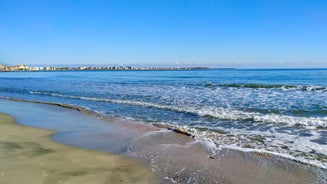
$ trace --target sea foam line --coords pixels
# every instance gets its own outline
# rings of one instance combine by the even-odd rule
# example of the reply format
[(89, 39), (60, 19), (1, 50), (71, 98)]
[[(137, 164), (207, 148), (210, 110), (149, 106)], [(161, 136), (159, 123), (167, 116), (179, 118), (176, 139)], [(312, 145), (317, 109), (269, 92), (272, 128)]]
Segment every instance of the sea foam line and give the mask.
[(291, 126), (302, 126), (308, 129), (327, 128), (327, 117), (299, 117), (283, 115), (270, 113), (271, 114), (264, 114), (256, 112), (247, 112), (238, 110), (221, 108), (217, 107), (208, 106), (204, 107), (180, 107), (168, 105), (164, 105), (147, 102), (138, 101), (130, 100), (124, 100), (104, 98), (98, 98), (78, 96), (73, 96), (65, 95), (57, 93), (53, 93), (33, 91), (29, 91), (30, 94), (48, 95), (56, 97), (85, 100), (88, 101), (93, 101), (106, 102), (120, 104), (132, 105), (146, 107), (154, 108), (173, 111), (185, 113), (189, 113), (197, 115), (203, 117), (209, 117), (216, 118), (222, 120), (248, 121), (260, 123), (273, 124), (285, 124)]
[[(214, 153), (216, 151), (214, 150), (219, 151), (224, 148), (229, 149), (236, 150), (244, 152), (250, 152), (265, 153), (274, 155), (278, 156), (292, 160), (301, 162), (302, 163), (311, 165), (316, 166), (320, 168), (327, 169), (327, 164), (321, 162), (317, 160), (313, 160), (299, 157), (295, 157), (289, 154), (276, 152), (258, 148), (244, 148), (239, 146), (235, 144), (222, 144), (218, 142), (215, 142), (218, 140), (207, 138), (205, 136), (198, 134), (196, 129), (188, 127), (189, 126), (178, 126), (164, 123), (162, 127), (163, 128), (168, 127), (168, 130), (179, 130), (183, 132), (187, 132), (188, 133), (184, 135), (189, 135), (195, 138), (196, 141), (200, 141), (201, 142), (205, 145)], [(82, 112), (83, 113), (92, 114), (94, 113), (102, 117), (103, 115), (91, 110), (89, 110), (84, 107), (80, 107), (72, 105), (48, 102), (44, 102), (31, 100), (23, 100), (14, 98), (4, 97), (0, 96), (0, 98), (5, 99), (17, 101), (37, 103), (53, 105), (57, 105), (62, 107), (74, 109)], [(167, 130), (161, 130), (160, 132), (167, 132)], [(158, 130), (154, 132), (150, 132), (153, 133), (158, 133)], [(179, 131), (175, 132), (179, 133)], [(215, 134), (217, 133), (211, 132)]]
[(239, 84), (235, 83), (229, 84), (217, 84), (207, 83), (202, 86), (207, 87), (223, 87), (240, 88), (244, 88), (263, 89), (274, 89), (289, 90), (293, 90), (312, 91), (327, 91), (327, 87), (321, 86), (307, 86), (297, 85), (299, 86), (293, 85), (287, 85), (269, 84)]
[[(220, 140), (210, 136), (211, 135), (207, 136), (207, 133), (219, 136), (219, 134), (214, 132), (200, 131), (194, 128), (191, 128), (187, 126), (176, 126), (173, 128), (186, 132), (196, 139), (196, 141), (201, 143), (207, 147), (207, 149), (211, 151), (213, 155), (223, 149), (228, 149), (235, 150), (243, 152), (262, 153), (277, 156), (302, 163), (318, 167), (318, 168), (327, 169), (327, 162), (320, 161), (310, 157), (297, 156), (292, 154), (292, 150), (269, 150), (265, 147), (257, 147), (251, 148), (243, 147), (247, 142), (242, 139), (246, 139), (251, 142), (249, 134), (244, 135), (240, 134), (235, 135), (237, 140), (236, 142), (232, 140), (228, 143), (222, 140)], [(226, 138), (231, 138), (230, 136), (222, 135), (224, 140)], [(270, 142), (276, 146), (276, 142)], [(253, 133), (251, 134), (257, 134)]]

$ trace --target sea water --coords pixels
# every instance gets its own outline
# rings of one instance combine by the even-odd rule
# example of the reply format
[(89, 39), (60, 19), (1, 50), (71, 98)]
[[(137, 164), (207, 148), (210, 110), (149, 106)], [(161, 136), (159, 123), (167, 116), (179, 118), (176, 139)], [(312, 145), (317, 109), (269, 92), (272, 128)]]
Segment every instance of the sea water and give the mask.
[(214, 144), (219, 148), (228, 148), (249, 151), (266, 152), (327, 168), (327, 69), (208, 69), (210, 70), (176, 71), (81, 71), (27, 72), (0, 72), (0, 96), (19, 99), (68, 104), (84, 107), (90, 110), (105, 116), (132, 119), (146, 123), (161, 124), (182, 128), (188, 131), (198, 139), (205, 140)]

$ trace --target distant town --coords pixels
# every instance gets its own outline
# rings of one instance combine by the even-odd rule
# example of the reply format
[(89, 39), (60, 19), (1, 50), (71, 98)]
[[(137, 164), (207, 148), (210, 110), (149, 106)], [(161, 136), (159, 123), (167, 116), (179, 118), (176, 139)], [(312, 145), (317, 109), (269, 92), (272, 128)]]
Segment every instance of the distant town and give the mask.
[(5, 72), (26, 71), (69, 71), (90, 70), (200, 70), (209, 69), (209, 67), (158, 67), (141, 67), (121, 66), (109, 66), (111, 67), (105, 66), (89, 66), (69, 67), (61, 67), (45, 66), (39, 67), (41, 66), (29, 66), (25, 64), (11, 66), (7, 66), (0, 64), (0, 72)]

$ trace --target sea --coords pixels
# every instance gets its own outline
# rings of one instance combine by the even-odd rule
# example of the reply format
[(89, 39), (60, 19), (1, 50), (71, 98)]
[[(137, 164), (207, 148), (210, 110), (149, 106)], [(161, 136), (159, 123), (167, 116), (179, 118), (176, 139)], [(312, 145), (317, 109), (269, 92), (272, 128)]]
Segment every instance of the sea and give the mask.
[(186, 131), (196, 139), (207, 141), (216, 145), (217, 149), (224, 148), (239, 150), (247, 152), (266, 152), (327, 169), (327, 69), (207, 69), (205, 70), (154, 71), (53, 71), (31, 72), (0, 72), (0, 97), (43, 102), (66, 104), (83, 107), (102, 116), (120, 118), (137, 121), (149, 124), (173, 127)]

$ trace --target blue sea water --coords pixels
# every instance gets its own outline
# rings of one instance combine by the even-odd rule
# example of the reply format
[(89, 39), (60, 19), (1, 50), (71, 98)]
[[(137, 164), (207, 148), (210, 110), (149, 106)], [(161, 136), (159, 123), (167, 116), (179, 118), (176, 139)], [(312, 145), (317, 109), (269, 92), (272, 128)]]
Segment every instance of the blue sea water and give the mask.
[(214, 142), (220, 147), (225, 147), (247, 151), (261, 151), (276, 154), (306, 162), (312, 163), (327, 168), (327, 69), (212, 69), (210, 70), (176, 71), (73, 71), (51, 72), (0, 72), (0, 96), (31, 100), (69, 104), (84, 107), (106, 116), (133, 119), (146, 123), (167, 124), (186, 129), (198, 138)]

